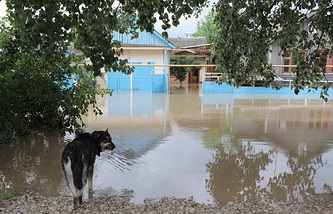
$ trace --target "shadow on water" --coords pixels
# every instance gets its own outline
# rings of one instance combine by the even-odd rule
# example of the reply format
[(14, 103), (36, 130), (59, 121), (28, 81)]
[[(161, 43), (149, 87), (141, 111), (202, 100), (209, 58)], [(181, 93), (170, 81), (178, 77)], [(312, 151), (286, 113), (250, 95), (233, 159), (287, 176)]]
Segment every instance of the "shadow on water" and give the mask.
[[(330, 192), (333, 184), (332, 173), (333, 158), (332, 141), (332, 128), (333, 106), (331, 101), (326, 103), (310, 95), (295, 96), (243, 94), (202, 94), (200, 88), (186, 85), (181, 87), (171, 87), (169, 94), (140, 91), (117, 91), (110, 97), (103, 97), (98, 100), (98, 105), (105, 114), (101, 116), (88, 115), (85, 119), (88, 131), (109, 129), (117, 148), (112, 152), (105, 152), (96, 161), (94, 179), (94, 196), (116, 194), (127, 187), (134, 190), (133, 202), (140, 203), (147, 197), (157, 197), (168, 196), (185, 197), (194, 196), (195, 201), (209, 203), (214, 201), (221, 204), (254, 200), (261, 197), (275, 198), (281, 200), (302, 200), (317, 193)], [(33, 188), (47, 195), (71, 195), (64, 181), (60, 163), (60, 156), (63, 148), (74, 136), (61, 137), (54, 134), (44, 136), (30, 136), (22, 138), (12, 144), (0, 145), (0, 194)]]

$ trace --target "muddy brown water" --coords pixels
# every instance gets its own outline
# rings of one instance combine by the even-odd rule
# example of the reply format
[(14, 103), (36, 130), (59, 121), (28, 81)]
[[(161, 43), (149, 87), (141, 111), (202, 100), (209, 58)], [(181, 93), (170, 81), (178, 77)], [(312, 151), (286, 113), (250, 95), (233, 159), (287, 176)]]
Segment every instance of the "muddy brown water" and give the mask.
[[(333, 137), (332, 133), (333, 104), (331, 100), (326, 103), (319, 99), (317, 95), (291, 95), (239, 94), (202, 94), (201, 88), (195, 87), (171, 87), (170, 93), (150, 93), (142, 91), (125, 91), (114, 93), (112, 97), (101, 97), (97, 103), (105, 114), (101, 116), (88, 115), (85, 119), (87, 131), (109, 129), (117, 148), (112, 152), (104, 152), (96, 161), (93, 185), (95, 196), (117, 194), (124, 188), (134, 189), (133, 202), (140, 203), (147, 197), (160, 197), (165, 196), (186, 197), (193, 196), (196, 201), (204, 203), (217, 202), (221, 204), (229, 202), (240, 202), (265, 197), (281, 200), (302, 200), (317, 193), (331, 192), (333, 183)], [(47, 196), (70, 195), (64, 179), (60, 163), (60, 155), (65, 145), (74, 138), (73, 134), (62, 137), (56, 134), (23, 137), (11, 144), (0, 144), (0, 194), (7, 194), (32, 188)]]

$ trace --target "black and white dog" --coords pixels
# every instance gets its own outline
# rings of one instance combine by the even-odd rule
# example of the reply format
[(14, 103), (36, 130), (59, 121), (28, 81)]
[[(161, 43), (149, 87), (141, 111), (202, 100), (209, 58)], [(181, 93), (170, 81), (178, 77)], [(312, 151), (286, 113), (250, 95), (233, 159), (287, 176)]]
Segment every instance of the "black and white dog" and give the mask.
[(112, 139), (107, 129), (106, 131), (94, 131), (92, 134), (88, 133), (83, 133), (78, 135), (73, 141), (66, 145), (63, 151), (61, 160), (62, 166), (67, 183), (73, 194), (73, 205), (76, 210), (78, 203), (82, 205), (82, 197), (85, 184), (88, 178), (88, 183), (89, 195), (92, 194), (92, 182), (94, 166), (96, 155), (100, 156), (100, 152), (107, 150), (113, 150), (115, 146), (112, 141)]

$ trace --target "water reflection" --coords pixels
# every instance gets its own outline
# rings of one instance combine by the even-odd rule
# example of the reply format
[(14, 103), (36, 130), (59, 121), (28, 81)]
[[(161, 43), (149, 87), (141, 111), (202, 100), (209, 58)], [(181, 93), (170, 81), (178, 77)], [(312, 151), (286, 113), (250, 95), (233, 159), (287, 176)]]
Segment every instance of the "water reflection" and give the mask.
[[(260, 197), (268, 197), (283, 200), (302, 200), (316, 193), (322, 192), (324, 186), (328, 184), (320, 182), (322, 174), (318, 174), (317, 180), (316, 178), (318, 169), (322, 168), (327, 171), (332, 166), (327, 166), (327, 162), (325, 163), (320, 155), (314, 158), (310, 158), (306, 156), (296, 156), (291, 153), (285, 153), (276, 147), (269, 145), (263, 142), (249, 141), (241, 141), (233, 138), (233, 142), (226, 142), (221, 145), (217, 146), (213, 161), (207, 163), (207, 170), (210, 174), (210, 178), (207, 182), (207, 187), (216, 201), (223, 204), (229, 201), (235, 201), (240, 202), (248, 200), (253, 200)], [(331, 187), (331, 182), (328, 183)]]
[(327, 175), (331, 168), (332, 158), (324, 159), (322, 154), (331, 153), (332, 127), (332, 105), (316, 100), (296, 99), (262, 99), (261, 95), (255, 99), (250, 96), (246, 97), (240, 95), (238, 99), (220, 99), (222, 104), (209, 104), (203, 108), (206, 113), (225, 111), (227, 118), (219, 130), (211, 131), (207, 136), (206, 142), (217, 151), (213, 161), (207, 164), (207, 169), (211, 176), (207, 183), (207, 187), (217, 202), (224, 203), (231, 201), (243, 201), (265, 196), (282, 200), (301, 200), (315, 193), (323, 192), (325, 188), (329, 190), (333, 182), (323, 182), (323, 173)]
[(265, 196), (265, 187), (260, 187), (260, 184), (263, 178), (260, 176), (260, 172), (266, 170), (267, 165), (272, 162), (271, 155), (275, 152), (272, 148), (267, 151), (255, 151), (255, 146), (250, 143), (242, 143), (240, 140), (234, 139), (234, 141), (227, 143), (227, 146), (222, 145), (218, 146), (217, 150), (214, 156), (214, 161), (207, 163), (207, 170), (210, 174), (210, 178), (207, 182), (207, 188), (211, 193), (215, 200), (221, 203), (225, 203), (229, 201), (235, 201), (239, 202), (247, 200), (255, 199), (260, 196)]
[(9, 145), (4, 145), (0, 144), (0, 189), (1, 194), (7, 193), (9, 191), (23, 191), (29, 188), (35, 189), (47, 195), (58, 195), (59, 188), (62, 184), (63, 176), (59, 158), (61, 154), (63, 145), (65, 145), (64, 138), (56, 134), (51, 134), (46, 137), (40, 135), (23, 137)]
[[(255, 199), (259, 197), (268, 197), (283, 200), (301, 200), (316, 193), (320, 193), (331, 190), (333, 183), (331, 172), (333, 163), (332, 136), (332, 128), (333, 106), (331, 101), (325, 103), (316, 96), (248, 95), (222, 94), (202, 94), (199, 87), (172, 87), (169, 94), (140, 91), (127, 91), (115, 92), (112, 97), (101, 97), (97, 103), (105, 114), (97, 117), (92, 114), (85, 118), (88, 131), (109, 128), (117, 148), (112, 152), (103, 153), (96, 161), (94, 180), (95, 195), (115, 194), (125, 188), (133, 188), (135, 195), (133, 202), (141, 202), (146, 197), (160, 197), (165, 196), (187, 197), (193, 195), (198, 202), (208, 202), (215, 201), (222, 204), (230, 201), (237, 202)], [(47, 194), (67, 194), (59, 160), (61, 152), (65, 144), (64, 139), (56, 135), (23, 138), (15, 145), (0, 145), (0, 181), (1, 189), (19, 189), (32, 186)]]

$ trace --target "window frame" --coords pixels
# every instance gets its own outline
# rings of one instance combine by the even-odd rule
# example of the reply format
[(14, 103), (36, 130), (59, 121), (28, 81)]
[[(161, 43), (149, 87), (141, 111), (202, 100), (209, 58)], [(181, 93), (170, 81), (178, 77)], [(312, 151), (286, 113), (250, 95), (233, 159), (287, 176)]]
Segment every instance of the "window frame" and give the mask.
[[(293, 71), (295, 64), (293, 64), (294, 59), (293, 57), (293, 53), (289, 53), (291, 54), (288, 56), (283, 56), (282, 59), (282, 74), (292, 74), (293, 72)], [(299, 50), (298, 52), (302, 53), (303, 51), (304, 55), (304, 59), (305, 61), (307, 54), (308, 56), (308, 51), (306, 50)], [(286, 61), (289, 60), (289, 63), (287, 64), (284, 62)], [(285, 71), (287, 68), (287, 72)], [(287, 65), (289, 66), (284, 66)]]
[[(291, 52), (289, 56), (283, 56), (282, 59), (282, 74), (293, 74), (293, 69), (295, 68), (293, 62), (294, 60), (293, 56), (293, 52), (292, 54)], [(327, 60), (326, 65), (327, 66), (333, 66), (333, 54), (330, 52), (327, 57), (326, 60)], [(325, 73), (332, 74), (333, 74), (333, 67), (326, 67), (325, 69)], [(304, 61), (307, 55), (308, 55), (308, 51), (306, 50), (300, 50), (297, 52), (304, 52)], [(285, 62), (288, 61), (288, 63)]]

